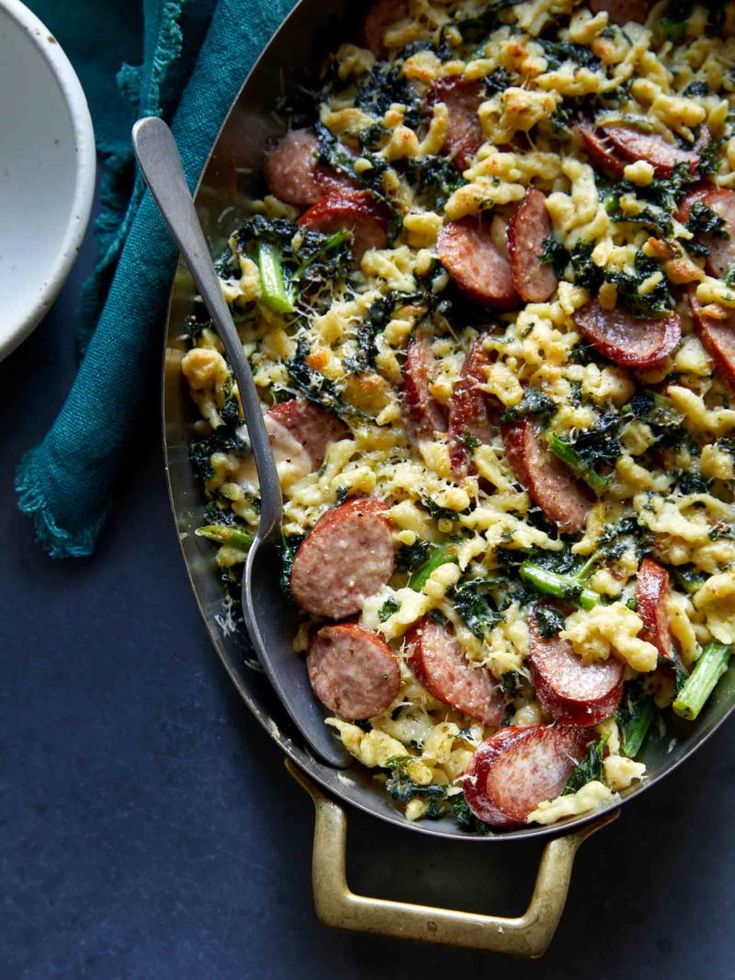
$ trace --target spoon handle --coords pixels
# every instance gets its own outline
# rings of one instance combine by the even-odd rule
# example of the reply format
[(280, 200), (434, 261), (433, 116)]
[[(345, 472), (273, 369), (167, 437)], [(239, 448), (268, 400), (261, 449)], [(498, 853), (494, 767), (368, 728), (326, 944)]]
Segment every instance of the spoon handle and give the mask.
[(221, 339), (237, 383), (250, 439), (260, 485), (261, 505), (258, 533), (259, 540), (265, 540), (280, 526), (282, 514), (282, 497), (277, 472), (259, 400), (250, 368), (215, 271), (210, 254), (191, 196), (173, 135), (164, 121), (156, 117), (148, 117), (137, 121), (132, 132), (133, 147), (147, 184), (177, 244)]

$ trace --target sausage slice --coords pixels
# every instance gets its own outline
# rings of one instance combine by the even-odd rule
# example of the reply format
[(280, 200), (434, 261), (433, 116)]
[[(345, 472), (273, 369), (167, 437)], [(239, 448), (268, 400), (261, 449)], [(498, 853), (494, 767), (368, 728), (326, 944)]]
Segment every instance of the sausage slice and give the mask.
[(489, 227), (477, 219), (466, 218), (444, 225), (438, 237), (437, 247), (439, 259), (461, 290), (473, 300), (488, 306), (507, 309), (517, 304), (518, 298), (514, 288), (510, 264), (492, 242)]
[(502, 427), (502, 435), (508, 460), (517, 478), (526, 488), (534, 501), (541, 508), (548, 519), (554, 522), (562, 533), (578, 533), (584, 528), (588, 513), (593, 503), (591, 493), (584, 483), (574, 478), (568, 469), (550, 451), (537, 424), (526, 418)]
[(723, 188), (701, 187), (689, 194), (683, 201), (678, 214), (679, 220), (686, 224), (693, 204), (701, 202), (711, 209), (724, 220), (724, 231), (730, 236), (726, 238), (719, 238), (712, 235), (698, 234), (697, 239), (708, 246), (709, 254), (705, 261), (706, 272), (717, 278), (723, 278), (735, 261), (735, 191)]
[(511, 219), (508, 228), (508, 246), (513, 284), (516, 291), (524, 302), (544, 302), (552, 295), (558, 284), (557, 277), (551, 265), (541, 262), (541, 254), (546, 240), (552, 233), (552, 223), (546, 207), (546, 196), (536, 189), (530, 188)]
[(582, 122), (575, 127), (576, 131), (581, 137), (593, 167), (612, 179), (616, 180), (622, 177), (625, 164), (616, 147), (592, 123)]
[(338, 417), (302, 399), (292, 399), (273, 406), (267, 411), (265, 418), (271, 444), (276, 454), (286, 446), (284, 431), (301, 445), (311, 459), (312, 469), (318, 469), (323, 463), (328, 445), (349, 435), (349, 429)]
[(583, 758), (588, 743), (595, 738), (590, 729), (552, 724), (529, 726), (511, 726), (502, 728), (479, 746), (468, 766), (463, 786), (468, 807), (476, 817), (498, 829), (507, 829), (521, 825), (540, 802), (559, 796), (577, 763)]
[(367, 14), (363, 22), (363, 35), (366, 47), (380, 60), (384, 59), (388, 56), (388, 51), (384, 43), (384, 36), (387, 29), (407, 15), (408, 7), (406, 0), (376, 0)]
[(434, 360), (428, 341), (425, 337), (416, 337), (408, 346), (403, 372), (403, 396), (413, 431), (417, 439), (433, 439), (436, 432), (447, 432), (447, 421), (445, 409), (431, 394), (429, 388), (431, 371)]
[(602, 354), (620, 366), (641, 369), (651, 368), (659, 364), (677, 348), (681, 338), (681, 322), (678, 312), (663, 318), (653, 319), (634, 317), (619, 307), (605, 311), (595, 299), (573, 313), (574, 323), (588, 341)]
[(383, 248), (387, 245), (389, 219), (385, 208), (377, 198), (369, 191), (337, 189), (327, 193), (303, 214), (299, 220), (300, 225), (328, 234), (345, 228), (351, 230), (353, 234), (352, 248), (356, 261), (360, 260), (365, 251), (372, 248)]
[(394, 544), (387, 504), (372, 498), (351, 500), (328, 511), (321, 517), (294, 556), (290, 584), (291, 593), (298, 604), (311, 615), (337, 619), (359, 612), (367, 598), (377, 592), (389, 581), (394, 569)]
[(555, 637), (544, 638), (540, 634), (534, 612), (536, 605), (529, 618), (530, 634), (529, 663), (537, 696), (544, 709), (555, 721), (585, 727), (596, 724), (611, 716), (620, 703), (623, 692), (624, 663), (612, 656), (605, 661), (586, 663), (575, 653), (569, 641)]
[(322, 192), (317, 180), (317, 140), (315, 135), (310, 129), (301, 129), (288, 132), (266, 158), (264, 168), (266, 180), (272, 193), (282, 201), (299, 207), (311, 205), (318, 200)]
[(433, 86), (428, 97), (428, 105), (432, 106), (437, 103), (442, 103), (446, 106), (448, 114), (448, 126), (443, 152), (457, 167), (461, 172), (468, 168), (483, 141), (483, 132), (477, 112), (485, 97), (482, 82), (478, 80), (471, 80), (459, 75), (455, 75), (439, 79)]
[(604, 11), (608, 13), (609, 21), (614, 24), (621, 25), (631, 22), (643, 23), (647, 18), (655, 0), (589, 0), (589, 9), (594, 14)]
[(487, 380), (486, 367), (488, 363), (488, 358), (482, 347), (482, 340), (478, 339), (474, 343), (465, 360), (460, 380), (454, 387), (450, 401), (448, 424), (450, 457), (453, 475), (459, 481), (473, 470), (468, 441), (474, 440), (482, 444), (490, 443), (493, 434), (488, 412), (487, 394), (478, 386)]
[(647, 161), (652, 165), (657, 176), (670, 176), (676, 164), (687, 163), (692, 174), (697, 174), (700, 158), (695, 150), (683, 149), (668, 141), (658, 133), (645, 133), (628, 126), (605, 125), (601, 127), (601, 131), (609, 142), (626, 162)]
[(363, 720), (378, 714), (389, 706), (397, 696), (400, 688), (400, 671), (395, 657), (389, 647), (377, 634), (353, 623), (326, 626), (317, 631), (310, 644), (306, 660), (309, 679), (316, 696), (331, 711), (348, 720)]
[(505, 704), (500, 687), (489, 670), (483, 667), (473, 667), (467, 660), (454, 633), (446, 626), (426, 617), (409, 631), (406, 638), (409, 655), (408, 664), (418, 679), (433, 697), (481, 722), (485, 725), (497, 727), (503, 723)]
[(696, 331), (703, 345), (713, 359), (718, 370), (731, 388), (735, 391), (735, 316), (731, 313), (727, 315), (725, 319), (716, 319), (707, 315), (704, 309), (696, 298), (695, 288), (691, 288), (687, 294), (692, 311)]
[(637, 610), (644, 626), (639, 636), (656, 647), (660, 656), (666, 660), (672, 660), (674, 641), (670, 631), (666, 602), (669, 590), (669, 572), (651, 558), (644, 558), (638, 571), (636, 587)]

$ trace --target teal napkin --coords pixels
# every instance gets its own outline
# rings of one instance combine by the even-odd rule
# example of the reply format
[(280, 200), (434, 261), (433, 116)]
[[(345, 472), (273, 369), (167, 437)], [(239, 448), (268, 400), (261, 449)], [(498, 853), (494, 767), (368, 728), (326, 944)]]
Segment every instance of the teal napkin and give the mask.
[(168, 291), (176, 263), (176, 252), (151, 197), (134, 169), (129, 131), (137, 116), (163, 115), (172, 126), (191, 188), (195, 185), (224, 116), (258, 54), (293, 5), (295, 0), (145, 0), (138, 4), (125, 0), (65, 0), (31, 0), (31, 7), (57, 37), (78, 72), (89, 102), (95, 127), (100, 168), (100, 213), (94, 234), (98, 260), (81, 300), (78, 337), (83, 357), (68, 399), (42, 443), (23, 456), (15, 480), (20, 509), (33, 517), (37, 539), (52, 557), (79, 557), (91, 554), (109, 509), (116, 478), (159, 379), (162, 336)]

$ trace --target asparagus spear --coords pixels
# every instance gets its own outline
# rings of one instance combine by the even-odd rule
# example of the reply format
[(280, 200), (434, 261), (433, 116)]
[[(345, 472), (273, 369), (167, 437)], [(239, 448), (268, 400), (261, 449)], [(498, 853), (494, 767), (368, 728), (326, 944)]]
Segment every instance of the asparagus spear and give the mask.
[(606, 480), (596, 472), (594, 468), (588, 463), (583, 458), (574, 448), (571, 444), (554, 433), (549, 431), (545, 435), (550, 448), (557, 457), (568, 466), (571, 471), (586, 482), (597, 496), (601, 496), (606, 489)]
[(456, 555), (446, 545), (433, 548), (425, 562), (416, 569), (409, 579), (408, 586), (415, 591), (421, 591), (431, 575), (437, 568), (446, 563), (457, 561)]
[(688, 678), (683, 685), (672, 705), (674, 712), (684, 718), (691, 720), (696, 718), (722, 675), (727, 668), (729, 659), (732, 652), (732, 646), (713, 641), (706, 646)]
[(257, 262), (259, 271), (262, 300), (268, 307), (276, 312), (289, 313), (295, 310), (290, 284), (284, 279), (281, 255), (278, 248), (268, 243), (259, 243), (257, 250)]
[(248, 549), (252, 543), (253, 539), (253, 534), (236, 525), (208, 525), (196, 529), (195, 534), (213, 541), (219, 544), (223, 544), (244, 550)]
[(588, 610), (599, 604), (601, 600), (600, 594), (589, 588), (585, 587), (584, 583), (597, 560), (597, 555), (593, 555), (574, 575), (561, 574), (542, 567), (529, 559), (521, 564), (519, 572), (521, 578), (540, 592), (552, 596), (574, 602)]

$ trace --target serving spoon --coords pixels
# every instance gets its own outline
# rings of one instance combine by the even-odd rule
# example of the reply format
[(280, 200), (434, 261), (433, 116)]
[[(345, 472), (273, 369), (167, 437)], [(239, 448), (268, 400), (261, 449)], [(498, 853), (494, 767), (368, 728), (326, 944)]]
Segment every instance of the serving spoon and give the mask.
[(285, 621), (285, 600), (279, 585), (281, 564), (277, 549), (282, 518), (282, 496), (275, 462), (253, 378), (212, 261), (187, 183), (174, 137), (166, 123), (156, 116), (140, 119), (133, 127), (132, 140), (135, 153), (149, 188), (191, 274), (225, 349), (229, 363), (237, 383), (259, 481), (261, 503), (258, 527), (247, 555), (242, 577), (242, 611), (249, 635), (268, 678), (292, 720), (314, 753), (331, 766), (345, 769), (350, 763), (349, 756), (324, 723), (324, 714), (311, 689), (303, 659), (293, 649), (287, 632), (277, 627)]

